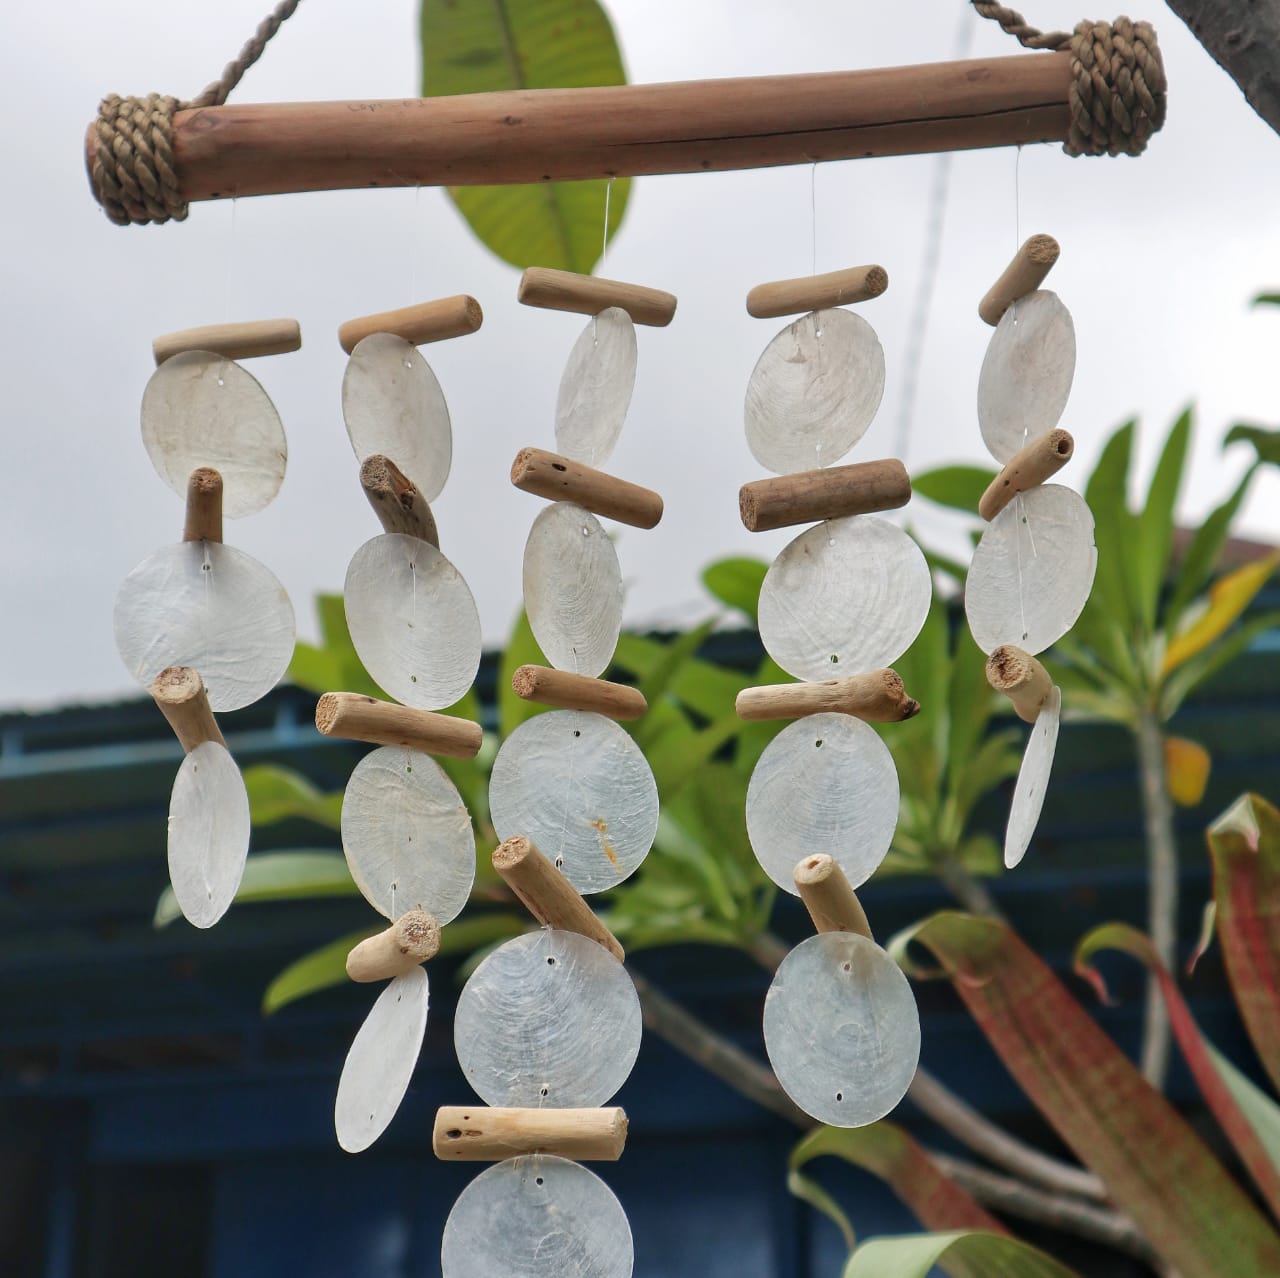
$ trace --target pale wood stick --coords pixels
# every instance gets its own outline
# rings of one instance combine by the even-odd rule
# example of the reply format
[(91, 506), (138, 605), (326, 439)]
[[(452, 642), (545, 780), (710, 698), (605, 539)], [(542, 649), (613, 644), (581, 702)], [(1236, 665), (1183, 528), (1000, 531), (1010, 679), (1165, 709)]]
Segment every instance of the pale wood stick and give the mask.
[(358, 943), (349, 953), (346, 960), (346, 973), (353, 982), (368, 983), (390, 979), (402, 975), (435, 956), (440, 946), (441, 926), (433, 916), (423, 910), (411, 910), (402, 915), (390, 928)]
[(1059, 428), (1050, 431), (1032, 440), (1009, 460), (985, 491), (979, 503), (978, 512), (984, 520), (991, 520), (1019, 493), (1038, 487), (1060, 470), (1073, 457), (1074, 439), (1068, 431)]
[(616, 1161), (622, 1156), (629, 1123), (622, 1108), (539, 1109), (449, 1106), (438, 1109), (433, 1130), (433, 1150), (438, 1159), (457, 1161), (498, 1161), (530, 1154), (549, 1154), (576, 1161)]
[(651, 529), (662, 519), (664, 501), (656, 492), (542, 449), (529, 447), (521, 450), (512, 464), (511, 481), (517, 488), (552, 501), (571, 502), (597, 514), (640, 528)]
[(326, 736), (390, 746), (400, 746), (432, 755), (459, 758), (474, 758), (483, 744), (483, 731), (479, 724), (465, 719), (434, 713), (383, 701), (355, 692), (327, 692), (319, 698), (315, 714), (316, 727)]
[(1060, 249), (1056, 239), (1046, 234), (1036, 234), (1025, 241), (1000, 277), (980, 302), (978, 310), (981, 319), (994, 327), (1013, 303), (1039, 288), (1059, 257)]
[(169, 723), (183, 748), (188, 753), (208, 740), (225, 746), (225, 741), (213, 715), (201, 677), (197, 671), (190, 667), (174, 666), (159, 672), (148, 691)]
[(888, 286), (888, 274), (880, 265), (866, 265), (823, 274), (765, 283), (753, 287), (747, 295), (746, 307), (749, 314), (758, 318), (775, 318), (870, 300), (883, 294)]
[(209, 351), (233, 360), (297, 351), (302, 346), (299, 322), (290, 318), (222, 324), (199, 327), (163, 335), (153, 339), (153, 355), (157, 367), (176, 354), (190, 351)]
[(199, 467), (192, 472), (188, 480), (183, 541), (223, 541), (222, 505), (223, 501), (223, 481), (220, 473), (212, 467)]
[(363, 338), (375, 333), (391, 333), (415, 345), (451, 339), (476, 332), (483, 324), (483, 311), (477, 300), (469, 295), (457, 295), (350, 320), (339, 326), (338, 337), (342, 349), (349, 355)]
[(636, 720), (647, 711), (647, 703), (642, 693), (635, 688), (581, 675), (540, 666), (527, 664), (520, 667), (513, 674), (511, 684), (513, 691), (524, 700), (554, 707), (594, 712), (615, 720)]
[(739, 503), (742, 522), (749, 531), (766, 531), (807, 522), (898, 508), (906, 504), (911, 496), (910, 478), (902, 462), (895, 458), (787, 474), (745, 484), (740, 488)]
[(866, 721), (884, 723), (905, 721), (919, 712), (920, 703), (907, 695), (901, 676), (891, 669), (884, 669), (826, 681), (761, 686), (744, 689), (736, 697), (735, 709), (739, 718), (749, 721), (794, 719), (820, 713), (845, 713)]
[(386, 532), (407, 534), (428, 542), (439, 549), (439, 537), (437, 525), (428, 503), (416, 487), (388, 457), (374, 454), (363, 462), (360, 471), (360, 481), (366, 497)]
[(867, 918), (845, 874), (833, 858), (826, 854), (815, 854), (798, 862), (793, 872), (794, 882), (818, 932), (852, 932), (874, 940)]
[(623, 948), (607, 927), (601, 922), (564, 875), (525, 836), (515, 836), (504, 841), (492, 853), (491, 860), (494, 868), (539, 923), (559, 929), (578, 933), (605, 947), (621, 962), (624, 958)]
[(986, 662), (986, 676), (991, 688), (1008, 696), (1018, 717), (1028, 723), (1035, 723), (1042, 706), (1053, 690), (1052, 680), (1046, 669), (1035, 657), (1012, 645), (1003, 645), (993, 650)]
[(518, 287), (517, 298), (520, 303), (534, 307), (592, 315), (613, 307), (624, 309), (635, 323), (659, 327), (668, 325), (674, 316), (677, 304), (676, 296), (662, 290), (555, 269), (532, 267), (524, 271)]

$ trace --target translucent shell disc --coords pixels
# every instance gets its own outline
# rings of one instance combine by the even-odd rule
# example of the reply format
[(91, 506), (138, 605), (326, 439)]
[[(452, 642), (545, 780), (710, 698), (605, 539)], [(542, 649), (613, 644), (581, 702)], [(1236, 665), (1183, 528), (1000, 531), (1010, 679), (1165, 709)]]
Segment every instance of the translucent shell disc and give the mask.
[(1061, 690), (1055, 686), (1034, 721), (1017, 779), (1005, 836), (1004, 857), (1006, 868), (1013, 868), (1022, 860), (1036, 829), (1049, 783), (1059, 731), (1061, 707)]
[(858, 314), (832, 308), (802, 316), (777, 334), (765, 349), (751, 374), (746, 394), (745, 419), (747, 444), (756, 460), (774, 473), (791, 473), (829, 465), (840, 459), (864, 434), (881, 402), (885, 375), (883, 350), (873, 328)]
[(1013, 644), (1032, 654), (1039, 653), (1071, 629), (1088, 599), (1095, 573), (1097, 554), (1093, 541), (1094, 521), (1086, 501), (1075, 492), (1061, 485), (1045, 485), (1019, 495), (992, 520), (975, 550), (965, 590), (966, 613), (974, 639), (986, 654), (1004, 644)]
[(990, 341), (979, 377), (977, 407), (980, 429), (989, 451), (999, 462), (1006, 462), (1033, 438), (1056, 427), (1066, 405), (1073, 379), (1076, 359), (1075, 333), (1070, 312), (1054, 293), (1042, 290), (1027, 295), (1006, 311)]
[(143, 393), (141, 412), (142, 437), (149, 457), (165, 484), (184, 497), (191, 472), (200, 467), (214, 467), (223, 478), (223, 514), (231, 519), (252, 514), (266, 507), (278, 492), (285, 473), (287, 457), (285, 433), (277, 411), (261, 385), (237, 363), (211, 352), (188, 351), (169, 358), (154, 371)]
[(482, 961), (464, 987), (455, 1012), (454, 1033), (458, 1061), (471, 1086), (486, 1103), (493, 1106), (596, 1107), (608, 1101), (625, 1082), (634, 1065), (641, 1038), (641, 1010), (635, 989), (624, 967), (602, 946), (575, 933), (553, 929), (524, 934), (505, 943)]
[(817, 524), (790, 542), (768, 570), (759, 597), (759, 630), (765, 649), (782, 668), (798, 679), (818, 681), (888, 666), (910, 646), (927, 617), (933, 586), (925, 558), (915, 542), (893, 524), (873, 516), (859, 515)]
[(118, 651), (131, 676), (146, 688), (163, 669), (176, 664), (195, 668), (203, 679), (212, 708), (219, 713), (239, 709), (259, 699), (282, 677), (291, 659), (295, 640), (295, 616), (286, 592), (274, 575), (254, 558), (232, 547), (216, 542), (188, 542), (162, 547), (127, 575), (117, 595), (114, 612), (114, 632)]
[(490, 1167), (474, 1179), (459, 1196), (444, 1226), (441, 1256), (442, 1278), (493, 1278), (497, 1275), (517, 1275), (521, 1278), (631, 1278), (633, 1271), (633, 1241), (627, 1217), (615, 1195), (595, 1174), (579, 1164), (553, 1156), (537, 1155), (510, 1159)]
[(523, 590), (530, 626), (538, 643), (553, 667), (594, 678), (603, 673), (613, 656), (621, 628), (624, 590), (621, 571), (614, 545), (594, 515), (571, 503), (556, 503), (546, 507), (537, 517), (529, 534), (524, 555)]
[(745, 816), (750, 843), (760, 865), (779, 888), (798, 896), (793, 879), (794, 866), (803, 858), (820, 852), (833, 856), (854, 886), (867, 880), (887, 854), (899, 815), (899, 779), (889, 751), (872, 727), (846, 714), (824, 713), (805, 717), (789, 725), (767, 746), (757, 762), (748, 787)]
[(439, 764), (423, 754), (398, 747), (384, 747), (370, 752), (355, 767), (344, 795), (341, 820), (342, 843), (355, 884), (374, 908), (392, 920), (411, 909), (424, 909), (444, 925), (456, 917), (467, 901), (475, 875), (475, 842), (470, 816), (459, 794)]
[(874, 942), (857, 934), (834, 932), (809, 937), (783, 958), (767, 995), (764, 1012), (764, 1034), (767, 1053), (781, 1086), (800, 1108), (820, 1122), (840, 1127), (857, 1127), (876, 1121), (892, 1111), (905, 1094), (915, 1074), (920, 1052), (920, 1027), (917, 1007), (908, 981), (895, 962)]
[(540, 714), (520, 725), (503, 743), (494, 762), (490, 785), (491, 817), (499, 839), (525, 835), (556, 864), (580, 893), (587, 894), (617, 886), (639, 866), (651, 847), (657, 831), (659, 795), (651, 769), (631, 737), (614, 722), (591, 712), (560, 710)]
[(408, 1087), (420, 1051), (427, 1020), (429, 988), (425, 969), (418, 967), (392, 980), (382, 991), (352, 1042), (340, 1077), (335, 1104), (335, 1128), (340, 1147), (355, 1154), (372, 1145), (391, 1122)]
[(223, 744), (207, 740), (185, 756), (172, 788), (168, 821), (168, 867), (175, 898), (186, 919), (198, 928), (212, 927), (228, 909), (240, 885), (250, 840), (250, 814), (248, 797), (240, 771)]
[(428, 502), (434, 500), (443, 488), (450, 471), (452, 451), (451, 423), (443, 392), (431, 368), (412, 344), (394, 334), (374, 333), (360, 341), (353, 350), (343, 379), (342, 398), (344, 419), (354, 451), (360, 462), (377, 453), (387, 456), (415, 484)]
[(631, 399), (637, 366), (637, 346), (633, 322), (626, 310), (610, 307), (588, 321), (570, 353), (560, 383), (556, 409), (556, 442), (559, 453), (592, 466), (601, 466), (615, 450)]
[(352, 641), (369, 674), (388, 694), (407, 705), (432, 711), (453, 704), (469, 689), (478, 668), (481, 650), (481, 629), (473, 597), (461, 574), (441, 552), (425, 541), (403, 534), (383, 534), (362, 545), (352, 558), (345, 579), (345, 610)]

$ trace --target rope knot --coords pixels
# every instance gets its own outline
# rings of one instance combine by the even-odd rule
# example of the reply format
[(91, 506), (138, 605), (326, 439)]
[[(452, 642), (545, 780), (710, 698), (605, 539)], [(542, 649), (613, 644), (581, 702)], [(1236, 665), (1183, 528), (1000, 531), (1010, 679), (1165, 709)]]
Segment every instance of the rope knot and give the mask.
[(180, 104), (176, 98), (153, 93), (140, 98), (110, 95), (102, 100), (95, 126), (95, 145), (90, 177), (108, 219), (119, 225), (186, 219), (189, 205), (181, 198), (172, 149), (173, 117)]
[(1167, 82), (1155, 32), (1149, 24), (1120, 17), (1113, 22), (1079, 22), (1070, 38), (1073, 80), (1069, 96), (1071, 119), (1069, 134), (1064, 148), (1068, 155), (1141, 155), (1153, 133), (1161, 128), (1165, 119)]

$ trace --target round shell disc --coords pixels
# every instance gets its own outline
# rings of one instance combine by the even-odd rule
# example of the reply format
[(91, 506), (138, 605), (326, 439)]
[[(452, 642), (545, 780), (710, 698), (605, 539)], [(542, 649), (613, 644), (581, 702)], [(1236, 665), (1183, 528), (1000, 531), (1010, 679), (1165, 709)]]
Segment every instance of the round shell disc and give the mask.
[(513, 938), (484, 958), (460, 994), (454, 1021), (455, 1046), (459, 1063), (473, 1089), (490, 1106), (585, 1108), (603, 1105), (617, 1092), (632, 1071), (641, 1040), (641, 1013), (637, 993), (624, 967), (602, 946), (573, 932), (547, 929)]
[(374, 908), (393, 921), (412, 908), (426, 910), (443, 926), (459, 915), (470, 893), (475, 873), (475, 839), (470, 817), (461, 796), (437, 762), (423, 754), (398, 747), (382, 747), (365, 756), (352, 772), (342, 803), (341, 834), (346, 859), (356, 885)]
[(390, 981), (380, 994), (351, 1044), (339, 1082), (335, 1105), (335, 1129), (340, 1146), (349, 1153), (358, 1153), (372, 1145), (391, 1122), (404, 1096), (413, 1073), (421, 1047), (427, 1020), (429, 987), (426, 971), (420, 966)]
[(1095, 574), (1097, 555), (1093, 539), (1094, 521), (1087, 503), (1075, 491), (1060, 485), (1044, 485), (1019, 495), (991, 521), (974, 553), (965, 590), (965, 607), (971, 631), (980, 648), (987, 653), (1004, 644), (1014, 644), (1034, 656), (1070, 630), (1087, 602)]
[(932, 595), (931, 575), (921, 550), (909, 536), (890, 522), (867, 514), (823, 522), (807, 530), (787, 545), (767, 572), (759, 597), (759, 630), (764, 647), (779, 666), (798, 679), (818, 681), (889, 666), (910, 646), (926, 619)]
[(977, 408), (982, 437), (992, 455), (1003, 464), (1013, 457), (1028, 441), (1056, 427), (1065, 408), (1073, 380), (1076, 358), (1075, 334), (1070, 312), (1054, 293), (1041, 290), (1020, 299), (1004, 313), (990, 341), (979, 377)]
[(801, 859), (817, 853), (831, 854), (854, 887), (868, 880), (888, 852), (899, 816), (899, 780), (891, 755), (877, 733), (867, 724), (846, 714), (824, 713), (805, 717), (785, 727), (763, 751), (753, 771), (746, 798), (746, 824), (751, 847), (764, 871), (781, 889), (798, 896), (792, 875)]
[(639, 866), (653, 844), (658, 824), (658, 793), (652, 770), (631, 737), (614, 722), (594, 713), (564, 710), (542, 713), (524, 722), (502, 743), (492, 769), (489, 795), (492, 820), (499, 839), (525, 835), (558, 866), (579, 893), (588, 894), (617, 886)]
[(274, 405), (257, 380), (236, 363), (212, 352), (188, 351), (169, 358), (154, 371), (143, 393), (141, 412), (142, 437), (149, 456), (164, 483), (184, 497), (192, 470), (212, 466), (223, 479), (222, 513), (230, 519), (250, 515), (266, 507), (278, 492), (286, 470), (287, 448), (283, 426)]
[(637, 361), (637, 345), (633, 322), (625, 309), (611, 307), (589, 320), (571, 351), (561, 379), (556, 408), (556, 446), (560, 454), (594, 467), (602, 465), (613, 453), (625, 419), (633, 391)]
[(466, 582), (450, 561), (431, 544), (405, 534), (383, 534), (364, 544), (352, 557), (345, 580), (345, 613), (352, 641), (369, 674), (386, 692), (404, 704), (432, 711), (453, 704), (465, 694), (476, 676), (481, 652), (481, 629), (475, 602)]
[(530, 626), (540, 647), (553, 667), (594, 678), (602, 674), (613, 656), (621, 629), (624, 591), (621, 570), (614, 545), (594, 515), (571, 503), (554, 503), (540, 512), (530, 531), (524, 554), (523, 590)]
[(884, 388), (885, 370), (883, 350), (873, 328), (861, 316), (845, 310), (831, 309), (805, 314), (778, 333), (764, 350), (749, 379), (745, 407), (746, 440), (753, 455), (764, 467), (778, 474), (809, 470), (836, 462), (862, 437), (879, 407)]
[(1032, 728), (1016, 783), (1005, 837), (1004, 856), (1006, 868), (1013, 868), (1022, 860), (1034, 834), (1048, 787), (1059, 731), (1061, 707), (1061, 690), (1055, 686), (1041, 708)]
[(239, 709), (259, 699), (281, 679), (292, 657), (295, 639), (294, 612), (284, 588), (267, 568), (240, 550), (217, 542), (185, 542), (161, 548), (135, 568), (124, 580), (115, 601), (114, 630), (118, 651), (131, 676), (146, 688), (162, 670), (175, 665), (194, 667), (203, 680), (212, 709), (218, 713)]
[(374, 333), (361, 340), (354, 349), (347, 364), (342, 390), (343, 415), (354, 452), (361, 462), (374, 455), (385, 455), (411, 480), (429, 503), (439, 495), (450, 473), (452, 450), (451, 423), (443, 392), (432, 370), (412, 343), (390, 333)]
[(818, 1121), (845, 1128), (866, 1125), (887, 1115), (902, 1100), (918, 1068), (921, 1035), (918, 1011), (909, 983), (895, 962), (876, 943), (858, 934), (834, 932), (809, 937), (783, 958), (765, 1000), (764, 1034), (767, 1053), (781, 1086), (799, 1107)]
[(198, 928), (212, 927), (230, 906), (240, 886), (250, 840), (250, 814), (248, 797), (241, 773), (224, 745), (207, 740), (185, 756), (172, 788), (168, 821), (168, 867), (175, 898), (185, 918)]
[(492, 1278), (496, 1275), (517, 1275), (521, 1278), (631, 1278), (633, 1271), (633, 1241), (626, 1214), (612, 1191), (591, 1171), (577, 1163), (545, 1154), (509, 1159), (485, 1170), (466, 1187), (456, 1202), (444, 1227), (441, 1255), (442, 1278)]

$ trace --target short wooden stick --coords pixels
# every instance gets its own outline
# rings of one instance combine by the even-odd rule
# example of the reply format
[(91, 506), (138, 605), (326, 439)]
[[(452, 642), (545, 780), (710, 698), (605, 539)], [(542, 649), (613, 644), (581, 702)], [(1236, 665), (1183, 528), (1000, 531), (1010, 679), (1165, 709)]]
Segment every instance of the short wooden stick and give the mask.
[(1060, 470), (1073, 457), (1074, 441), (1072, 435), (1064, 429), (1054, 429), (1031, 441), (1008, 461), (980, 498), (978, 510), (983, 519), (990, 521), (1019, 493), (1038, 487)]
[(901, 676), (891, 669), (882, 669), (833, 680), (753, 687), (742, 690), (736, 697), (736, 711), (739, 718), (749, 721), (794, 719), (820, 713), (845, 713), (869, 722), (890, 723), (909, 719), (920, 711), (920, 703), (907, 695)]
[(520, 450), (512, 464), (511, 481), (517, 488), (552, 501), (564, 501), (574, 503), (594, 513), (640, 528), (651, 529), (662, 519), (664, 501), (656, 492), (547, 451), (531, 447)]
[(874, 940), (867, 918), (845, 874), (832, 857), (826, 854), (815, 854), (798, 862), (793, 873), (794, 882), (818, 932), (852, 932)]
[(326, 736), (390, 746), (400, 746), (432, 755), (457, 758), (475, 758), (484, 740), (480, 724), (462, 718), (434, 713), (383, 701), (355, 692), (327, 692), (318, 699), (315, 715), (316, 727)]
[(1036, 234), (1027, 239), (1019, 249), (1004, 272), (980, 302), (978, 310), (981, 319), (994, 327), (1013, 303), (1039, 288), (1059, 257), (1060, 249), (1056, 239), (1046, 234)]
[(352, 319), (342, 324), (338, 331), (338, 339), (343, 350), (349, 355), (361, 340), (374, 333), (391, 333), (415, 345), (450, 339), (476, 332), (483, 324), (483, 311), (477, 300), (469, 295), (457, 295), (407, 307)]
[(433, 1149), (437, 1158), (450, 1161), (498, 1161), (530, 1154), (549, 1154), (576, 1161), (616, 1161), (622, 1156), (629, 1123), (622, 1108), (539, 1109), (450, 1106), (438, 1109), (433, 1130)]
[(223, 541), (222, 505), (223, 501), (223, 481), (220, 473), (212, 467), (199, 467), (192, 472), (188, 481), (183, 541)]
[(352, 982), (367, 983), (390, 979), (404, 974), (433, 957), (440, 948), (441, 927), (432, 915), (421, 910), (413, 910), (405, 913), (388, 929), (357, 944), (349, 953), (346, 960), (346, 971)]
[(439, 537), (437, 525), (428, 503), (416, 487), (388, 457), (374, 454), (363, 462), (360, 471), (360, 481), (366, 497), (386, 532), (407, 534), (428, 542), (439, 549)]
[(542, 924), (583, 935), (605, 947), (621, 962), (624, 958), (623, 948), (606, 926), (601, 922), (564, 875), (524, 836), (515, 836), (504, 841), (492, 853), (491, 860), (494, 868), (534, 917)]
[(758, 284), (747, 294), (746, 305), (748, 313), (757, 318), (774, 318), (870, 300), (883, 294), (888, 286), (888, 274), (880, 265), (866, 265), (823, 274)]
[(149, 692), (169, 723), (183, 748), (188, 753), (208, 740), (225, 746), (225, 741), (213, 715), (201, 677), (197, 671), (190, 667), (174, 666), (161, 671), (151, 685)]
[(674, 316), (677, 304), (677, 297), (665, 291), (556, 269), (532, 267), (525, 270), (518, 286), (517, 298), (520, 303), (534, 307), (591, 315), (613, 307), (624, 309), (635, 323), (660, 327), (668, 325)]
[(743, 524), (749, 531), (765, 531), (819, 520), (898, 508), (910, 501), (912, 489), (909, 476), (901, 461), (894, 459), (880, 460), (782, 475), (745, 484), (740, 488), (739, 505)]
[(302, 346), (299, 322), (290, 318), (222, 324), (199, 327), (163, 335), (153, 340), (153, 355), (157, 367), (176, 354), (190, 351), (209, 351), (233, 360), (297, 351)]
[(577, 674), (535, 665), (523, 665), (513, 673), (511, 685), (516, 695), (527, 701), (560, 708), (594, 712), (615, 720), (634, 720), (643, 716), (648, 707), (642, 692), (635, 688)]
[(1018, 717), (1028, 723), (1035, 723), (1042, 706), (1052, 691), (1052, 680), (1046, 669), (1035, 657), (1012, 645), (1003, 645), (993, 650), (986, 661), (986, 675), (991, 688), (1008, 696)]

